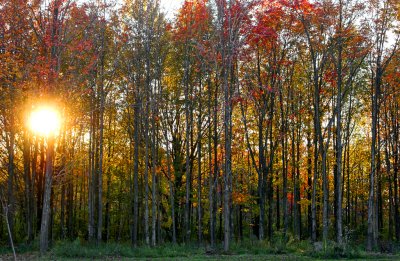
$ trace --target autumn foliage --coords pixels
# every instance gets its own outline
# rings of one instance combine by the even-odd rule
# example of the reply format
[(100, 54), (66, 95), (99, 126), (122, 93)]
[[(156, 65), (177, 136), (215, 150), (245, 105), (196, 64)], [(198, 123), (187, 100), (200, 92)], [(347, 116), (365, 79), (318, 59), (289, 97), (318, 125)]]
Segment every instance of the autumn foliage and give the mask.
[[(142, 244), (154, 246), (167, 242), (180, 243), (194, 241), (216, 248), (221, 242), (227, 252), (230, 242), (256, 238), (272, 242), (278, 234), (286, 240), (334, 241), (343, 252), (347, 243), (366, 244), (366, 250), (373, 250), (384, 243), (400, 241), (399, 135), (400, 119), (400, 74), (399, 7), (396, 1), (316, 0), (184, 0), (174, 16), (166, 16), (158, 0), (94, 1), (54, 0), (48, 1), (0, 0), (0, 198), (7, 211), (6, 219), (0, 221), (0, 244), (6, 244), (10, 238), (5, 226), (9, 223), (12, 239), (18, 243), (33, 242), (40, 233), (46, 187), (51, 192), (49, 240), (80, 239), (84, 241), (129, 241), (135, 247)], [(26, 123), (32, 109), (44, 103), (56, 104), (61, 114), (63, 124), (56, 139), (51, 183), (46, 182), (48, 139), (32, 133)]]

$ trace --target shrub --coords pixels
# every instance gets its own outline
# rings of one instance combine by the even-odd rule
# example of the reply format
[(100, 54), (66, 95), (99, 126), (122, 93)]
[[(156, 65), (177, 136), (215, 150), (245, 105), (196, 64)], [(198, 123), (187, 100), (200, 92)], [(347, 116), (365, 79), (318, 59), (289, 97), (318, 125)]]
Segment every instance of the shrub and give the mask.
[(307, 254), (310, 256), (318, 258), (328, 259), (349, 258), (359, 258), (362, 256), (361, 251), (360, 249), (349, 244), (338, 245), (337, 243), (332, 241), (327, 241), (323, 246), (322, 250), (318, 251), (318, 250), (313, 249)]
[(130, 258), (134, 257), (149, 258), (163, 258), (186, 257), (195, 255), (204, 254), (204, 250), (193, 245), (178, 245), (170, 244), (154, 247), (143, 246), (136, 248), (132, 248), (129, 244), (117, 243), (102, 243), (98, 244), (82, 242), (78, 239), (74, 241), (61, 241), (57, 243), (51, 251), (51, 255), (68, 258), (89, 258), (120, 257), (125, 257)]

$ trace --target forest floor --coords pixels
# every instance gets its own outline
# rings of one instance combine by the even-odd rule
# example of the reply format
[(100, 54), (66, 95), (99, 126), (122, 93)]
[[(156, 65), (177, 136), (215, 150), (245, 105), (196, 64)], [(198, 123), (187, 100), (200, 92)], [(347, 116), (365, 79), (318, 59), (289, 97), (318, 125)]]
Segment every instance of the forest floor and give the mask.
[[(326, 260), (328, 259), (322, 258), (316, 258), (303, 256), (299, 256), (295, 254), (257, 255), (227, 255), (205, 256), (200, 256), (167, 258), (158, 257), (150, 258), (141, 258), (139, 257), (135, 258), (117, 257), (119, 256), (111, 257), (105, 257), (96, 259), (90, 258), (69, 258), (53, 256), (40, 257), (38, 253), (30, 253), (30, 254), (17, 255), (17, 260), (42, 261), (40, 260), (47, 261), (67, 261), (80, 260), (84, 261), (95, 260), (103, 260), (107, 261), (122, 260), (130, 261), (143, 260), (162, 260), (195, 261), (204, 261), (230, 260), (237, 261), (241, 260), (252, 261), (271, 260), (276, 261), (283, 261), (292, 260), (297, 261)], [(372, 260), (383, 261), (400, 260), (400, 256), (384, 256), (380, 255), (369, 258), (350, 258), (352, 259), (345, 258), (332, 258), (328, 260)], [(13, 260), (12, 255), (8, 255), (4, 256), (0, 256), (0, 260), (3, 261)]]
[[(317, 260), (373, 260), (381, 261), (388, 260), (400, 260), (400, 255), (395, 255), (373, 254), (373, 255), (356, 258), (319, 258), (294, 254), (263, 254), (259, 255), (249, 254), (215, 255), (197, 255), (186, 257), (133, 257), (109, 256), (105, 256), (97, 258), (81, 257), (64, 257), (56, 256), (51, 254), (44, 257), (41, 257), (38, 252), (29, 252), (31, 253), (17, 254), (17, 260), (28, 260), (59, 261), (88, 260), (104, 260), (108, 261), (119, 260), (133, 261), (138, 260), (163, 260), (200, 261), (207, 260), (211, 261), (224, 260), (230, 260), (237, 261), (241, 260), (252, 261), (270, 260), (277, 261), (296, 260), (300, 261)], [(4, 261), (13, 260), (13, 256), (10, 254), (5, 255), (0, 255), (0, 261)]]
[[(341, 249), (334, 247), (334, 243), (327, 245), (324, 250), (316, 251), (312, 244), (308, 241), (293, 242), (284, 244), (277, 242), (272, 244), (267, 242), (249, 241), (236, 244), (233, 244), (229, 253), (224, 253), (221, 248), (211, 250), (206, 247), (200, 247), (197, 245), (177, 245), (167, 244), (158, 247), (152, 248), (144, 246), (136, 248), (132, 248), (127, 244), (118, 244), (114, 243), (95, 245), (89, 244), (76, 240), (72, 242), (66, 241), (56, 243), (46, 256), (40, 256), (37, 250), (37, 244), (27, 247), (23, 245), (17, 247), (17, 260), (58, 260), (62, 261), (79, 260), (192, 260), (196, 261), (205, 260), (244, 260), (248, 261), (267, 260), (279, 261), (282, 260), (346, 260), (400, 260), (400, 255), (398, 251), (394, 254), (376, 252), (370, 253), (365, 252), (361, 246), (346, 247)], [(0, 261), (13, 260), (11, 249), (5, 247), (0, 247)]]

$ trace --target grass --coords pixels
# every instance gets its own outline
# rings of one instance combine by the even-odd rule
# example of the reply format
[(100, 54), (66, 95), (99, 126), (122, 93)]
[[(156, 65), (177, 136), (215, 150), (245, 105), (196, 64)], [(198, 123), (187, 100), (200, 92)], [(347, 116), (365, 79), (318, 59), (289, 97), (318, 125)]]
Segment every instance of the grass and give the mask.
[(89, 244), (85, 242), (81, 242), (77, 240), (71, 242), (66, 241), (57, 243), (50, 253), (50, 255), (72, 258), (91, 258), (114, 257), (141, 258), (163, 258), (188, 257), (204, 253), (204, 250), (193, 246), (178, 245), (168, 244), (153, 248), (142, 246), (137, 248), (133, 248), (128, 244), (118, 243), (98, 244), (100, 245), (93, 244)]
[[(296, 240), (291, 237), (286, 238), (278, 234), (270, 241), (247, 240), (240, 242), (236, 242), (232, 244), (228, 253), (223, 252), (222, 246), (212, 250), (203, 246), (200, 247), (196, 244), (182, 245), (166, 244), (152, 248), (145, 246), (141, 246), (137, 248), (133, 248), (127, 243), (114, 243), (90, 244), (82, 240), (56, 242), (46, 256), (40, 257), (37, 250), (38, 248), (37, 242), (31, 245), (18, 245), (17, 250), (20, 259), (27, 260), (150, 260), (154, 259), (163, 260), (244, 260), (248, 261), (257, 260), (310, 260), (343, 259), (364, 260), (368, 259), (373, 260), (400, 260), (400, 255), (387, 255), (376, 253), (366, 253), (361, 246), (357, 246), (347, 245), (343, 247), (339, 247), (333, 242), (328, 242), (320, 251), (315, 251), (313, 244), (309, 241), (300, 241)], [(7, 260), (11, 257), (10, 250), (6, 246), (0, 247), (0, 260)]]

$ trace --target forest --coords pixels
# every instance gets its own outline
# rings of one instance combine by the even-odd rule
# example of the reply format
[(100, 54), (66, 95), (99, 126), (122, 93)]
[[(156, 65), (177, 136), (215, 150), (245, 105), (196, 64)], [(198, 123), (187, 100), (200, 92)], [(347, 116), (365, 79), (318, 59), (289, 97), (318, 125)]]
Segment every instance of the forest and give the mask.
[(167, 15), (159, 0), (0, 0), (0, 197), (2, 209), (0, 219), (0, 246), (36, 245), (43, 255), (61, 241), (100, 244), (116, 243), (127, 244), (133, 249), (170, 245), (195, 244), (227, 253), (239, 242), (309, 242), (315, 246), (344, 248), (351, 244), (361, 245), (365, 251), (400, 251), (400, 127), (400, 82), (400, 1), (391, 0), (185, 0), (174, 15)]

